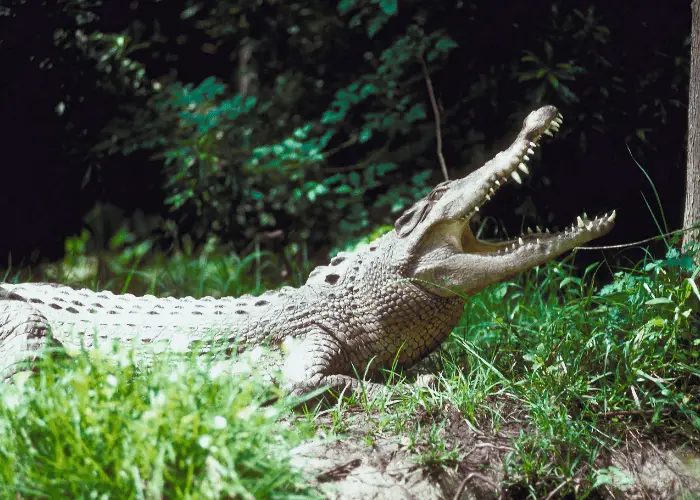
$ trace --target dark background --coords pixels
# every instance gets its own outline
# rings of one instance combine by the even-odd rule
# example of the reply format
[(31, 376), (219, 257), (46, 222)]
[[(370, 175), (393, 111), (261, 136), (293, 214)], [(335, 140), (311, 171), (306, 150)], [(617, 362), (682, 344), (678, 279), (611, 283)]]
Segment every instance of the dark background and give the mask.
[[(0, 142), (2, 177), (0, 204), (0, 259), (53, 259), (61, 257), (65, 238), (80, 231), (84, 214), (99, 201), (110, 201), (130, 213), (136, 209), (165, 216), (169, 214), (163, 203), (161, 160), (152, 160), (148, 151), (96, 158), (90, 148), (100, 140), (103, 129), (129, 97), (103, 91), (95, 64), (54, 43), (54, 30), (68, 27), (62, 3), (52, 6), (33, 1), (8, 3), (12, 15), (0, 17)], [(611, 35), (587, 68), (589, 81), (600, 80), (600, 88), (610, 88), (616, 83), (606, 79), (610, 67), (629, 77), (612, 101), (589, 83), (577, 102), (547, 101), (558, 106), (566, 118), (561, 136), (544, 147), (542, 165), (535, 166), (535, 181), (530, 185), (538, 210), (555, 212), (554, 225), (564, 225), (585, 209), (590, 215), (617, 207), (619, 215), (616, 229), (600, 243), (609, 244), (632, 241), (659, 234), (641, 194), (657, 209), (652, 188), (634, 159), (638, 160), (654, 181), (671, 229), (680, 226), (684, 193), (687, 80), (690, 25), (690, 2), (649, 0), (634, 2), (569, 2), (585, 13), (592, 8)], [(540, 50), (552, 17), (552, 2), (474, 2), (458, 11), (453, 6), (428, 1), (400, 3), (400, 14), (379, 37), (389, 41), (402, 22), (427, 7), (426, 25), (443, 27), (459, 44), (432, 79), (443, 109), (449, 109), (468, 97), (469, 90), (488, 67), (520, 59), (524, 50)], [(106, 32), (123, 31), (140, 19), (148, 33), (155, 18), (165, 38), (157, 51), (139, 53), (151, 76), (173, 74), (182, 82), (198, 82), (213, 75), (231, 83), (233, 64), (227, 53), (202, 54), (193, 19), (181, 19), (180, 12), (188, 2), (144, 2), (108, 1), (92, 10), (98, 15), (91, 27)], [(519, 86), (508, 80), (493, 91), (494, 99), (476, 99), (469, 105), (475, 116), (470, 125), (484, 131), (483, 151), (494, 152), (500, 137), (511, 138), (520, 118), (537, 104), (528, 100)], [(324, 62), (326, 75), (343, 74), (378, 42), (360, 34), (347, 34)], [(478, 164), (480, 156), (460, 149), (461, 126), (459, 115), (445, 118), (445, 153), (453, 176), (459, 174), (465, 157)], [(489, 209), (504, 220), (514, 219), (508, 197), (517, 195), (506, 190)], [(563, 61), (582, 41), (562, 38), (553, 48)], [(331, 97), (307, 102), (307, 116), (321, 115)], [(262, 24), (256, 28), (259, 37), (276, 36), (273, 28)], [(356, 151), (334, 157), (336, 163), (352, 163)], [(260, 80), (274, 77), (274, 68), (260, 68)], [(70, 112), (59, 116), (57, 106), (70, 99)], [(176, 44), (177, 34), (189, 34), (188, 44)], [(418, 159), (401, 166), (410, 170), (426, 159)], [(643, 84), (630, 84), (641, 74), (646, 75)], [(277, 57), (295, 58), (292, 52)], [(436, 183), (441, 178), (436, 164)]]

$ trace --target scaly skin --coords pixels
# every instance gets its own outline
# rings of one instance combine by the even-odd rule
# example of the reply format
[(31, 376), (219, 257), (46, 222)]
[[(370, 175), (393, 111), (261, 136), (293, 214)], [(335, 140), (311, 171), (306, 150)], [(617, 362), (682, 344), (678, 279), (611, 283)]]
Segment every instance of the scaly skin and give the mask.
[(289, 338), (297, 341), (285, 363), (284, 374), (289, 389), (300, 394), (326, 384), (338, 390), (359, 388), (355, 373), (371, 375), (398, 362), (399, 367), (410, 367), (438, 347), (453, 329), (462, 314), (466, 297), (489, 285), (540, 264), (608, 232), (613, 226), (614, 214), (591, 220), (578, 219), (576, 224), (559, 234), (534, 233), (506, 242), (491, 243), (478, 240), (469, 228), (469, 220), (500, 186), (527, 173), (527, 152), (537, 147), (541, 135), (560, 128), (556, 108), (548, 106), (529, 114), (513, 144), (479, 169), (464, 178), (442, 183), (397, 219), (394, 230), (364, 248), (349, 254), (338, 254), (328, 265), (315, 269), (304, 286), (297, 289), (287, 287), (258, 297), (181, 299), (99, 293), (46, 284), (2, 284), (0, 299), (0, 369), (11, 371), (14, 363), (45, 345), (47, 327), (62, 345), (92, 347), (96, 337), (99, 347), (111, 348), (112, 342), (134, 345), (165, 341), (184, 335), (188, 342), (225, 342), (237, 351), (259, 345), (277, 346)]

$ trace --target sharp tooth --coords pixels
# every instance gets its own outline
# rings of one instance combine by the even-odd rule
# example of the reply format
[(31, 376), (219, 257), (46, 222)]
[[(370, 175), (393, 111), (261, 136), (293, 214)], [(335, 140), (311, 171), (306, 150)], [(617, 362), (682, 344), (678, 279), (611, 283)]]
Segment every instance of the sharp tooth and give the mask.
[(583, 228), (584, 226), (583, 220), (582, 220), (580, 216), (578, 216), (577, 219), (577, 225), (579, 228)]
[(550, 127), (557, 131), (559, 130), (560, 126), (559, 122), (558, 122), (555, 120), (550, 123)]
[(532, 141), (530, 141), (529, 144), (532, 148), (536, 148), (537, 147), (537, 143)]
[(486, 200), (491, 200), (491, 198), (489, 194), (486, 194), (485, 197)]
[(519, 163), (518, 168), (520, 170), (526, 174), (528, 174), (530, 173), (528, 168), (523, 162)]
[(610, 222), (613, 222), (615, 220), (616, 216), (616, 212), (614, 209), (610, 215), (607, 220)]
[(546, 234), (551, 234), (549, 228), (546, 228), (545, 231)]
[(495, 180), (494, 183), (496, 186), (500, 186), (500, 182), (499, 180)]
[(543, 232), (542, 231), (541, 229), (537, 224), (536, 229), (536, 231), (539, 233)]
[(480, 209), (479, 206), (475, 206), (474, 210), (475, 212), (479, 212)]
[(525, 161), (529, 161), (530, 158), (527, 155), (523, 155), (522, 159)]
[(548, 129), (545, 129), (543, 133), (548, 136), (553, 137), (553, 133)]
[(532, 148), (528, 148), (527, 151), (528, 154), (530, 155), (534, 155), (534, 150)]
[(489, 189), (489, 194), (492, 195), (496, 194), (495, 193), (494, 189), (492, 188)]
[(563, 121), (563, 116), (559, 111), (556, 116), (556, 118), (560, 120), (561, 121)]
[(537, 237), (536, 242), (538, 245), (542, 243), (541, 242), (539, 238), (538, 239)]
[(527, 232), (528, 234), (532, 234), (533, 232), (533, 230), (529, 227), (527, 227)]
[(518, 171), (512, 171), (510, 175), (518, 184), (522, 184), (522, 180), (520, 176), (517, 172)]
[(524, 244), (524, 240), (520, 237), (518, 239), (518, 243), (519, 245), (523, 245)]
[(586, 225), (586, 229), (590, 231), (591, 230), (594, 228), (594, 224), (591, 222), (587, 224)]

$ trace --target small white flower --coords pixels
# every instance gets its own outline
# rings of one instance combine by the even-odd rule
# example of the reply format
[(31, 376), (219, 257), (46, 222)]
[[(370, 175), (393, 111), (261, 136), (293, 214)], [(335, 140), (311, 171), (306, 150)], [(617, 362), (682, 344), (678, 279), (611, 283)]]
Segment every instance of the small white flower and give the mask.
[(168, 381), (172, 383), (174, 383), (178, 381), (185, 373), (185, 367), (179, 363), (168, 376)]
[(155, 407), (159, 407), (164, 406), (166, 402), (166, 398), (165, 393), (161, 391), (151, 397), (151, 405)]
[(213, 427), (218, 430), (224, 429), (227, 425), (227, 421), (225, 417), (218, 415), (214, 417)]
[(264, 349), (260, 346), (255, 346), (250, 352), (250, 359), (252, 363), (259, 363), (264, 355)]
[(257, 407), (250, 405), (245, 408), (241, 410), (237, 413), (238, 418), (242, 419), (243, 420), (247, 420), (257, 409)]
[(20, 403), (20, 399), (17, 393), (13, 391), (12, 393), (8, 392), (9, 393), (4, 394), (3, 401), (5, 407), (9, 410), (13, 410), (18, 407)]
[(64, 351), (71, 357), (75, 357), (79, 355), (81, 351), (80, 352), (80, 347), (69, 344), (65, 344)]
[(252, 370), (251, 364), (246, 360), (238, 360), (233, 364), (232, 371), (232, 375), (244, 375), (249, 374)]
[(278, 413), (279, 413), (277, 409), (273, 407), (269, 407), (264, 410), (264, 416), (269, 419), (275, 419), (278, 417)]
[(205, 450), (209, 448), (212, 442), (212, 438), (208, 435), (202, 435), (198, 440), (198, 444), (199, 444), (201, 448), (205, 449)]
[(116, 387), (118, 383), (118, 381), (116, 377), (114, 375), (110, 374), (106, 377), (106, 383), (111, 387)]
[(160, 416), (160, 412), (153, 410), (146, 410), (142, 415), (142, 419), (146, 422), (152, 421)]
[(209, 375), (212, 380), (214, 380), (218, 378), (224, 374), (226, 370), (227, 364), (223, 362), (218, 362), (212, 366), (209, 372)]
[(120, 368), (125, 368), (131, 366), (132, 362), (129, 351), (125, 347), (117, 350), (116, 356), (116, 360)]

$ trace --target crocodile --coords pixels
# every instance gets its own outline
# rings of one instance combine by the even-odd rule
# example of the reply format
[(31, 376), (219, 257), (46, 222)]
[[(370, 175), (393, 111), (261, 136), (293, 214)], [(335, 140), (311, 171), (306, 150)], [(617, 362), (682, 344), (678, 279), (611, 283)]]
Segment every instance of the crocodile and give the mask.
[(537, 230), (506, 241), (485, 241), (476, 237), (470, 226), (470, 221), (506, 182), (522, 183), (522, 176), (529, 174), (528, 162), (544, 135), (552, 136), (559, 130), (563, 118), (554, 106), (546, 106), (529, 113), (513, 143), (481, 167), (462, 178), (443, 182), (398, 217), (391, 231), (356, 251), (336, 254), (327, 265), (316, 268), (301, 288), (286, 287), (257, 296), (193, 299), (122, 295), (44, 283), (0, 284), (0, 368), (7, 373), (34, 356), (50, 341), (72, 348), (112, 347), (113, 342), (133, 346), (184, 338), (187, 348), (220, 342), (234, 353), (260, 345), (281, 346), (288, 340), (294, 340), (283, 367), (285, 387), (296, 394), (327, 386), (339, 391), (372, 388), (380, 382), (361, 382), (356, 374), (376, 375), (381, 369), (412, 366), (437, 348), (449, 335), (462, 315), (467, 298), (485, 287), (545, 262), (606, 233), (613, 227), (615, 212), (593, 218), (581, 216), (561, 233)]

